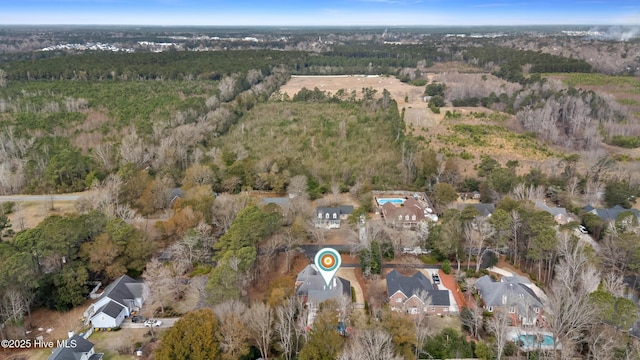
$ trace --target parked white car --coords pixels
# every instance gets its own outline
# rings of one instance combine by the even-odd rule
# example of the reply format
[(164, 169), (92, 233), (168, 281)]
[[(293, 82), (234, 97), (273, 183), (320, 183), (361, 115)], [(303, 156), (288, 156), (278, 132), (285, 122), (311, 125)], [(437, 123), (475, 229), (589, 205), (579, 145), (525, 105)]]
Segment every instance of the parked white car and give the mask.
[(162, 320), (150, 319), (144, 322), (144, 324), (145, 327), (158, 327), (162, 324)]

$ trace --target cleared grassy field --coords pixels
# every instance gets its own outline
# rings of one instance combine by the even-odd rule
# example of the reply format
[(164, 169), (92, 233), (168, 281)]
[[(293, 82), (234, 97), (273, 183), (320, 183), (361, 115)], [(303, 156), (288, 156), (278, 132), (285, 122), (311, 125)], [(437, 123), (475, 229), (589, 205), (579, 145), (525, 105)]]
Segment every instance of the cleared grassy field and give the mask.
[(640, 77), (628, 76), (618, 76), (595, 73), (548, 73), (541, 76), (553, 79), (558, 79), (562, 81), (567, 85), (588, 90), (611, 94), (619, 104), (627, 106), (632, 114), (636, 117), (640, 119)]

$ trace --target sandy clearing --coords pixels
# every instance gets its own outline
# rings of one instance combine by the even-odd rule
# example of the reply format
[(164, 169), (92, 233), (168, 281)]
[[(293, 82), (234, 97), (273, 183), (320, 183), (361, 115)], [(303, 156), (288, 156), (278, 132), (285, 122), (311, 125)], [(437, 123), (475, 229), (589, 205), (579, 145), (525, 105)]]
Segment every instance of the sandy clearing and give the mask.
[(349, 94), (355, 90), (358, 97), (360, 96), (363, 88), (372, 88), (377, 90), (377, 95), (381, 95), (384, 89), (388, 90), (393, 98), (398, 104), (398, 108), (407, 107), (416, 107), (427, 108), (427, 104), (423, 100), (424, 86), (415, 86), (400, 82), (397, 78), (388, 76), (342, 75), (344, 76), (294, 76), (284, 85), (280, 89), (280, 93), (287, 94), (292, 98), (302, 87), (312, 90), (317, 87), (319, 89), (334, 94), (343, 89)]

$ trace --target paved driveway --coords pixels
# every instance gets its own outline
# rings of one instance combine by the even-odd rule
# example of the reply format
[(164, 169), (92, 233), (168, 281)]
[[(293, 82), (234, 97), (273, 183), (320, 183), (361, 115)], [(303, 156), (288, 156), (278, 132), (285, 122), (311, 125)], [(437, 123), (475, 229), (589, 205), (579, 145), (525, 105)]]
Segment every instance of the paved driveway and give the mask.
[[(181, 318), (178, 317), (174, 318), (157, 318), (157, 319), (162, 321), (162, 325), (158, 328), (168, 328), (173, 326), (176, 321), (180, 319)], [(127, 319), (121, 323), (121, 328), (145, 328), (144, 323), (133, 323), (130, 319)]]

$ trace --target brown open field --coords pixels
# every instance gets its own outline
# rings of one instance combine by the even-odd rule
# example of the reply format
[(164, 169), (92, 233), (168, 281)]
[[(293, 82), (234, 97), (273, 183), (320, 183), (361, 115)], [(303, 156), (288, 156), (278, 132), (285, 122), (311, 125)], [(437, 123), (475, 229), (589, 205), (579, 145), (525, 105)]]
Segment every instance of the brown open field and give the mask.
[[(372, 88), (377, 90), (379, 96), (385, 88), (389, 91), (398, 104), (399, 108), (406, 107), (421, 107), (426, 109), (427, 105), (423, 100), (424, 86), (415, 86), (400, 82), (396, 77), (380, 76), (355, 76), (342, 75), (340, 76), (293, 76), (289, 82), (280, 88), (280, 92), (283, 94), (287, 93), (292, 98), (302, 87), (312, 90), (316, 87), (321, 90), (334, 94), (339, 90), (344, 89), (347, 93), (351, 93), (354, 89), (359, 97), (363, 88)], [(405, 97), (408, 97), (408, 102), (405, 102)]]
[[(286, 93), (291, 97), (303, 88), (312, 89), (316, 88), (334, 94), (342, 88), (349, 93), (354, 90), (359, 96), (362, 88), (370, 87), (376, 90), (379, 96), (385, 88), (389, 91), (401, 110), (406, 110), (404, 119), (407, 126), (407, 132), (417, 137), (421, 136), (435, 149), (446, 149), (448, 156), (458, 155), (464, 150), (472, 155), (472, 159), (464, 160), (458, 157), (456, 161), (462, 176), (475, 176), (474, 165), (478, 163), (481, 155), (490, 155), (503, 164), (510, 160), (518, 160), (520, 164), (518, 171), (524, 173), (549, 161), (554, 165), (556, 160), (548, 158), (548, 153), (542, 152), (523, 146), (520, 139), (506, 136), (507, 131), (486, 135), (481, 146), (470, 144), (460, 147), (450, 140), (452, 136), (456, 136), (452, 129), (454, 124), (468, 124), (482, 127), (488, 125), (506, 126), (511, 120), (511, 116), (504, 114), (497, 114), (492, 110), (481, 107), (465, 108), (443, 107), (440, 114), (434, 114), (423, 100), (424, 86), (415, 86), (401, 82), (396, 77), (382, 76), (343, 76), (295, 76), (279, 90), (282, 94)], [(447, 111), (460, 113), (462, 117), (454, 119), (444, 119)], [(426, 74), (429, 81), (439, 81), (439, 74), (435, 73)], [(487, 117), (477, 118), (472, 113), (487, 113)], [(465, 79), (465, 76), (478, 76), (474, 75), (458, 74), (458, 78)], [(461, 134), (463, 138), (467, 135)]]
[(41, 202), (17, 202), (13, 212), (7, 216), (11, 222), (13, 230), (17, 232), (21, 230), (36, 227), (45, 217), (56, 214), (60, 215), (77, 212), (74, 205), (74, 201), (54, 201), (52, 208), (50, 200), (45, 203)]

